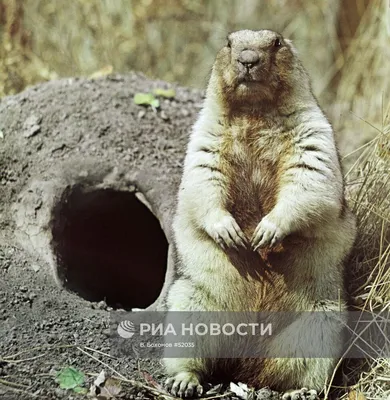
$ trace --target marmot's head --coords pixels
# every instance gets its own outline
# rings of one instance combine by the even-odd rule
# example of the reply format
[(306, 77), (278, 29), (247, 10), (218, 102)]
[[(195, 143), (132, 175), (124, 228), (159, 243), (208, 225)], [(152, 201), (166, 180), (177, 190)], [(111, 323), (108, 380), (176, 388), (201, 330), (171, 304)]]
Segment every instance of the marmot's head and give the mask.
[(294, 94), (310, 92), (310, 85), (308, 77), (298, 58), (297, 53), (291, 42), (283, 38), (281, 34), (268, 30), (253, 31), (249, 30), (241, 30), (228, 35), (226, 45), (219, 51), (214, 64), (211, 82), (212, 88), (229, 103), (233, 105), (245, 104), (250, 107), (255, 103), (268, 102), (275, 103), (281, 96), (285, 98)]

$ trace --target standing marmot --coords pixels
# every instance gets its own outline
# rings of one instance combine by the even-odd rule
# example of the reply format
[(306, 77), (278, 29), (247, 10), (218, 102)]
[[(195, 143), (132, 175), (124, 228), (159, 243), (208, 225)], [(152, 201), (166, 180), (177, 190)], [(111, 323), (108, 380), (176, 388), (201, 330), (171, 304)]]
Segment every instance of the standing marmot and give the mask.
[[(170, 289), (167, 302), (169, 310), (204, 311), (312, 311), (344, 309), (343, 263), (353, 244), (355, 236), (355, 221), (345, 204), (342, 175), (332, 129), (312, 94), (309, 78), (299, 60), (295, 49), (290, 41), (270, 30), (253, 31), (245, 30), (229, 34), (226, 46), (220, 50), (213, 67), (203, 108), (193, 130), (188, 147), (174, 224), (177, 265), (180, 276)], [(167, 380), (167, 385), (174, 395), (191, 396), (196, 392), (200, 395), (202, 381), (220, 368), (232, 371), (230, 379), (243, 381), (256, 386), (270, 386), (279, 390), (296, 389), (305, 386), (315, 389), (322, 389), (335, 364), (332, 358), (264, 358), (235, 360), (233, 369), (219, 359), (164, 359), (167, 370), (173, 377)], [(341, 351), (342, 341), (341, 328), (323, 318), (320, 323), (323, 328), (324, 345)], [(286, 325), (284, 331), (269, 346), (283, 345), (283, 335), (308, 335), (310, 328), (303, 321), (299, 328)]]

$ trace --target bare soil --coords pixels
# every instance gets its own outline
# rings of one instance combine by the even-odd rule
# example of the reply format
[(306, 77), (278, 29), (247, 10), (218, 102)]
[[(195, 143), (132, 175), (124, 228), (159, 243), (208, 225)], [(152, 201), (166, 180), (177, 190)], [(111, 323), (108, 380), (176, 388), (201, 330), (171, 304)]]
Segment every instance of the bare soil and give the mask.
[[(100, 360), (128, 378), (142, 379), (138, 369), (146, 369), (157, 381), (163, 377), (160, 363), (147, 360), (115, 359), (97, 352), (110, 353), (109, 326), (109, 312), (114, 308), (146, 307), (154, 302), (160, 293), (166, 269), (167, 241), (170, 235), (170, 219), (174, 204), (188, 133), (200, 106), (203, 93), (177, 87), (174, 99), (160, 99), (161, 106), (158, 110), (133, 104), (134, 93), (172, 87), (163, 82), (150, 81), (140, 75), (113, 76), (98, 80), (70, 79), (48, 83), (31, 88), (16, 96), (4, 98), (0, 104), (0, 241), (0, 399), (18, 398), (61, 399), (81, 398), (77, 393), (60, 389), (54, 375), (64, 367), (72, 366), (87, 374), (87, 388), (102, 369), (110, 371), (96, 360)], [(144, 204), (145, 197), (153, 215)], [(138, 397), (133, 392), (128, 398)]]

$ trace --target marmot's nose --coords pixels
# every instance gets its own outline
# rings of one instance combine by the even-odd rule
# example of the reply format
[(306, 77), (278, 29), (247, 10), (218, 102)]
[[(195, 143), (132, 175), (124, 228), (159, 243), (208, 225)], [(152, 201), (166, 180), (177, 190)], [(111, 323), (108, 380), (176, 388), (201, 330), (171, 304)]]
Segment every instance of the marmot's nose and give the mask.
[(238, 57), (238, 62), (242, 64), (246, 67), (251, 68), (255, 65), (259, 63), (260, 58), (257, 52), (252, 50), (242, 50)]

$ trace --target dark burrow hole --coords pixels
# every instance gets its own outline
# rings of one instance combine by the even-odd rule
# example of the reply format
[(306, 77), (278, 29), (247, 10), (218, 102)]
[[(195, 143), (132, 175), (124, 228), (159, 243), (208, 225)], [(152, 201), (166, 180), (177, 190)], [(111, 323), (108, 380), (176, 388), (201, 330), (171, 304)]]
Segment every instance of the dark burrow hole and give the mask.
[(57, 261), (58, 274), (65, 287), (90, 301), (98, 301), (105, 300), (108, 305), (117, 308), (144, 308), (152, 304), (160, 294), (165, 279), (168, 245), (166, 238), (158, 220), (148, 208), (136, 197), (135, 193), (109, 189), (85, 190), (78, 185), (65, 191), (60, 202), (53, 209), (53, 247)]

